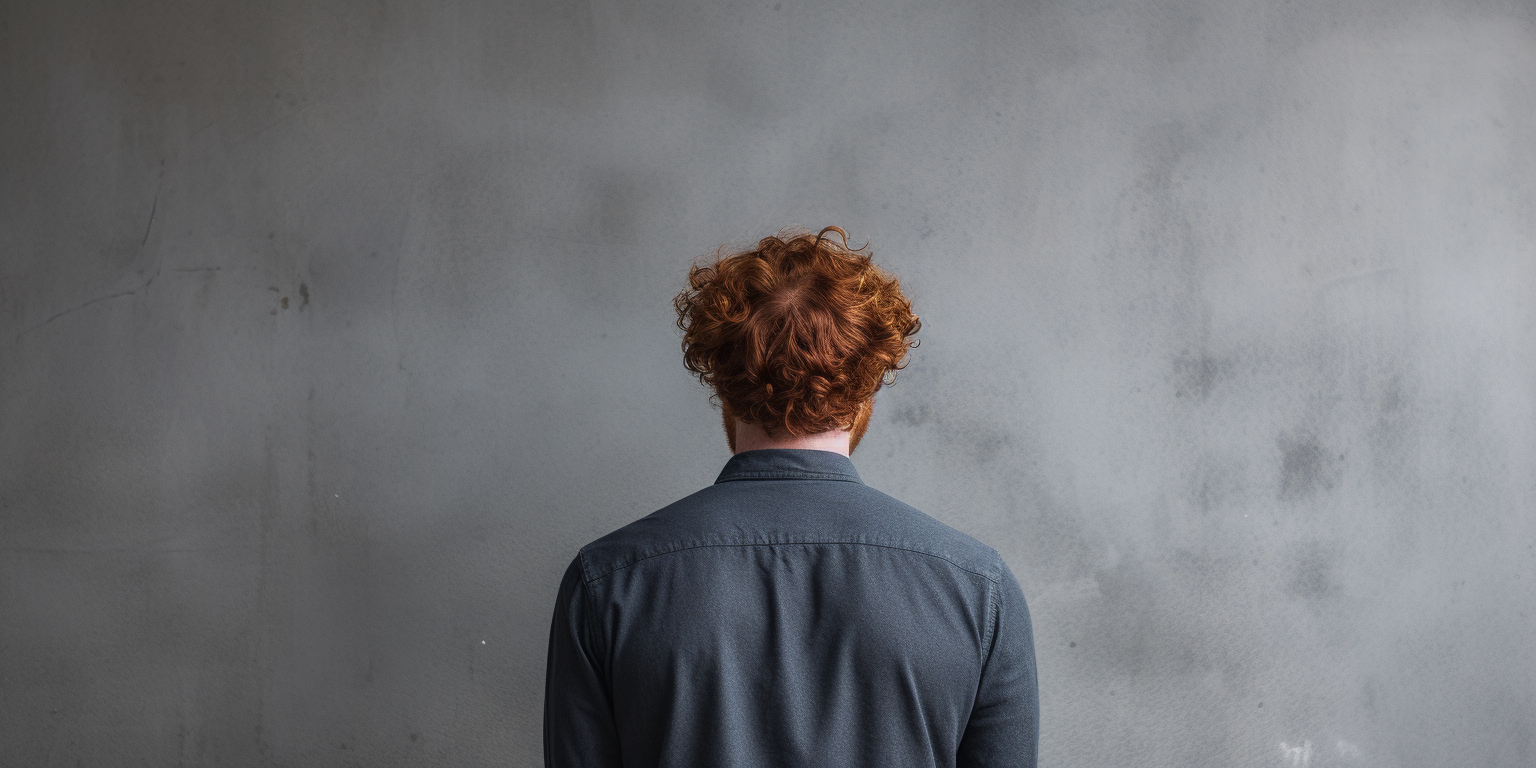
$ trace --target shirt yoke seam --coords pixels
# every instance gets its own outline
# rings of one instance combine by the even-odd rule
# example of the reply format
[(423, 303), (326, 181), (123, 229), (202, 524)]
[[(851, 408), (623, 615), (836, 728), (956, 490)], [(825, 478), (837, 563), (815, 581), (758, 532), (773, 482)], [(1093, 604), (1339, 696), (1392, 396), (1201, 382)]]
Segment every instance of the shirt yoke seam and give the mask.
[[(823, 541), (758, 542), (723, 544), (700, 544), (681, 547), (637, 558), (625, 564), (614, 567), (600, 575), (588, 579), (586, 583), (591, 584), (601, 580), (621, 570), (626, 569), (646, 560), (689, 550), (705, 548), (779, 546), (808, 546), (828, 544), (838, 544), (875, 547), (910, 552), (941, 560), (961, 570), (982, 577), (995, 586), (1000, 578), (968, 567), (946, 556), (912, 548), (893, 545), (865, 542), (832, 540)], [(583, 570), (585, 571), (585, 553), (583, 553)]]

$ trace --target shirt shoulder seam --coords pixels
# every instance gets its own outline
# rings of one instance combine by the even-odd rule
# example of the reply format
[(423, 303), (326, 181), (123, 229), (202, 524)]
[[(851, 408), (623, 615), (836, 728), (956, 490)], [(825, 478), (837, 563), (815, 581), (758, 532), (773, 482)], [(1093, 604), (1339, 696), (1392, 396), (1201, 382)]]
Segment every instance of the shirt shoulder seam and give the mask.
[(1000, 595), (994, 595), (995, 588), (999, 586), (999, 581), (992, 581), (987, 590), (987, 601), (988, 617), (983, 639), (982, 646), (985, 650), (984, 657), (982, 661), (982, 668), (985, 669), (990, 663), (995, 642), (996, 630), (1000, 621)]

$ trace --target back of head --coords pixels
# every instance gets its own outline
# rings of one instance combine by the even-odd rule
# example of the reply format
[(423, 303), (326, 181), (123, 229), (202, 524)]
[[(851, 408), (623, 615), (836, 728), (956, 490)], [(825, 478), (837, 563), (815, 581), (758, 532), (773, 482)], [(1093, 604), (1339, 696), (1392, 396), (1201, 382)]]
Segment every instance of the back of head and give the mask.
[(728, 417), (755, 424), (771, 435), (806, 435), (850, 427), (881, 386), (894, 380), (921, 325), (896, 278), (874, 265), (867, 248), (850, 249), (842, 229), (830, 226), (819, 233), (789, 231), (761, 240), (754, 249), (737, 253), (717, 252), (712, 262), (691, 268), (688, 287), (675, 298), (686, 367), (713, 389)]

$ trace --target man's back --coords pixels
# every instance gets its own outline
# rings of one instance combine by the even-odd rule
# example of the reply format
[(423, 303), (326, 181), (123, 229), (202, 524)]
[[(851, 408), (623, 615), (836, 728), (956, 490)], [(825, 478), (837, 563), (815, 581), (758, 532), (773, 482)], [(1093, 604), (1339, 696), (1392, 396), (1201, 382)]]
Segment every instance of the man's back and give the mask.
[(700, 766), (857, 766), (1034, 765), (1038, 725), (1034, 655), (1028, 614), (1018, 585), (996, 551), (861, 483), (845, 455), (813, 450), (753, 450), (732, 457), (716, 484), (594, 542), (579, 553), (561, 587), (551, 639), (546, 706), (546, 761), (549, 765)]

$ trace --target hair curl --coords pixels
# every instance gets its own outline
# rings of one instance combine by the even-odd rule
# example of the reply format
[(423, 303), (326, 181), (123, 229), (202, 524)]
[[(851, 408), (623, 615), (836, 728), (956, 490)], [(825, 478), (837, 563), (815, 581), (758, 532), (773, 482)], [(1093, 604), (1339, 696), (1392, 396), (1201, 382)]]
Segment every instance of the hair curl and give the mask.
[[(770, 434), (806, 435), (849, 426), (882, 385), (893, 383), (921, 326), (896, 278), (874, 265), (868, 248), (848, 248), (846, 231), (830, 226), (817, 233), (791, 229), (759, 241), (754, 249), (729, 255), (723, 246), (710, 263), (691, 267), (687, 287), (674, 299), (686, 368), (715, 390), (717, 400), (736, 419), (758, 425)], [(841, 244), (827, 236), (835, 232)]]

